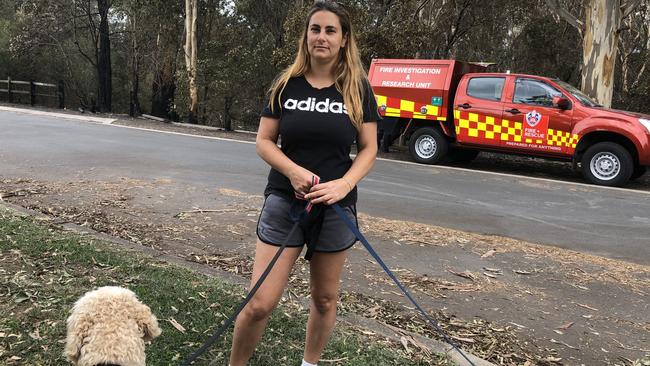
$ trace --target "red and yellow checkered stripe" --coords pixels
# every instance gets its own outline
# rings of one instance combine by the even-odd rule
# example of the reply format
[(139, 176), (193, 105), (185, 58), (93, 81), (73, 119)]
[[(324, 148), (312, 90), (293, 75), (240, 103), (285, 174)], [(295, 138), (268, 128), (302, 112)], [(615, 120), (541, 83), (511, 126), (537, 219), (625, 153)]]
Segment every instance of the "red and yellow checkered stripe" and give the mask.
[(467, 112), (458, 110), (454, 110), (454, 114), (456, 134), (460, 136), (464, 136), (475, 142), (490, 144), (494, 144), (495, 141), (508, 141), (531, 144), (562, 147), (564, 151), (571, 152), (575, 149), (579, 140), (579, 135), (568, 132), (555, 130), (548, 128), (546, 135), (546, 139), (537, 139), (523, 138), (523, 126), (522, 122), (511, 121), (506, 119), (500, 119), (475, 113)]
[(560, 131), (554, 130), (549, 128), (547, 132), (547, 144), (549, 145), (561, 147), (567, 147), (571, 149), (575, 149), (579, 140), (579, 135), (575, 134), (571, 134), (570, 132)]
[[(405, 118), (424, 119), (444, 121), (447, 119), (445, 114), (441, 107), (431, 105), (403, 99), (395, 98), (379, 95), (375, 95), (377, 104), (380, 108), (380, 112), (387, 117), (396, 117)], [(422, 113), (423, 106), (426, 110), (426, 113)], [(385, 110), (383, 110), (382, 106), (385, 106)]]
[(523, 131), (521, 122), (516, 122), (503, 119), (495, 119), (494, 117), (481, 115), (475, 113), (471, 113), (458, 110), (454, 110), (454, 117), (456, 121), (456, 134), (472, 137), (481, 140), (494, 140), (522, 142)]

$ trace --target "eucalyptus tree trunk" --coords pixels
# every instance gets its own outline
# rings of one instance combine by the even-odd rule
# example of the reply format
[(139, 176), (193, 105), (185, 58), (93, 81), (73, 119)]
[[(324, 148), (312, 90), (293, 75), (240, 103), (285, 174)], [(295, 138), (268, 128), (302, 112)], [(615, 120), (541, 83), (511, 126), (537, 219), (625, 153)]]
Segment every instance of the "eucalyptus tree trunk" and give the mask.
[(177, 28), (168, 21), (164, 19), (159, 21), (154, 56), (154, 66), (152, 87), (151, 112), (152, 115), (175, 120), (176, 116), (176, 111), (172, 108), (176, 86), (176, 63), (183, 41), (181, 33), (182, 29)]
[(560, 4), (560, 0), (545, 0), (549, 7), (561, 17), (578, 30), (583, 39), (582, 91), (596, 100), (605, 107), (610, 107), (613, 93), (616, 59), (622, 20), (626, 17), (640, 5), (641, 0), (589, 0), (585, 6), (585, 17), (584, 21), (578, 19)]
[(198, 50), (197, 39), (198, 0), (185, 0), (185, 7), (186, 11), (185, 18), (185, 44), (184, 48), (185, 52), (185, 59), (187, 74), (189, 85), (189, 90), (190, 102), (188, 114), (188, 122), (193, 123), (197, 123), (198, 102), (198, 86), (196, 81), (197, 73), (197, 54)]
[(133, 115), (141, 115), (141, 108), (139, 98), (139, 85), (140, 61), (139, 48), (137, 36), (138, 30), (138, 12), (134, 9), (132, 9), (132, 13), (130, 17), (132, 36), (132, 57), (131, 61), (132, 65), (132, 81), (131, 98), (130, 102), (132, 106)]
[[(416, 15), (419, 22), (428, 29), (435, 29), (439, 27), (439, 23), (442, 19), (442, 16), (448, 4), (448, 0), (441, 0), (437, 1), (427, 0), (421, 0), (416, 9)], [(429, 57), (437, 58), (437, 45), (435, 49), (426, 50), (425, 55), (421, 50), (425, 47), (420, 47), (416, 52), (414, 57), (417, 59)]]
[(586, 8), (585, 27), (583, 43), (582, 87), (582, 91), (596, 99), (601, 104), (607, 107), (611, 106), (614, 82), (614, 74), (619, 38), (619, 29), (621, 24), (622, 14), (620, 10), (620, 0), (591, 0)]
[(97, 54), (98, 89), (98, 104), (100, 112), (110, 112), (112, 109), (112, 80), (111, 53), (109, 31), (108, 14), (111, 4), (111, 0), (97, 0), (98, 10), (100, 16), (99, 35), (99, 44)]
[(227, 131), (232, 131), (232, 124), (231, 109), (233, 104), (234, 98), (235, 97), (229, 96), (225, 96), (224, 99), (224, 129)]

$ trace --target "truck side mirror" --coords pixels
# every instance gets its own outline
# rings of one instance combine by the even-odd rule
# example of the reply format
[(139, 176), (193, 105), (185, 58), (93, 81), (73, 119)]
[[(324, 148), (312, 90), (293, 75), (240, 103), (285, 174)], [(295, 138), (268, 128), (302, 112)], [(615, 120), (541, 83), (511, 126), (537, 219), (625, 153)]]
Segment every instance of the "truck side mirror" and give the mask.
[(559, 96), (554, 96), (552, 102), (553, 106), (562, 110), (567, 110), (571, 109), (571, 101), (566, 98)]

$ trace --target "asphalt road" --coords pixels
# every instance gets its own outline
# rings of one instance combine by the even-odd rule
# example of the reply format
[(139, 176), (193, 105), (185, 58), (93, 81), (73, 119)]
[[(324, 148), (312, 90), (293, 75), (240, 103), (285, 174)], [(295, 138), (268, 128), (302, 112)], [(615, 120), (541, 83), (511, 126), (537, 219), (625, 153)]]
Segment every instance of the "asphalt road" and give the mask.
[[(414, 221), (474, 232), (506, 236), (644, 264), (650, 263), (650, 193), (606, 188), (563, 182), (442, 167), (426, 166), (390, 161), (378, 161), (373, 171), (361, 184), (359, 210), (373, 216)], [(166, 178), (198, 187), (229, 188), (261, 195), (269, 168), (256, 156), (254, 145), (240, 142), (152, 132), (94, 123), (0, 111), (0, 178), (29, 178), (41, 180), (108, 179), (126, 176), (136, 179)]]

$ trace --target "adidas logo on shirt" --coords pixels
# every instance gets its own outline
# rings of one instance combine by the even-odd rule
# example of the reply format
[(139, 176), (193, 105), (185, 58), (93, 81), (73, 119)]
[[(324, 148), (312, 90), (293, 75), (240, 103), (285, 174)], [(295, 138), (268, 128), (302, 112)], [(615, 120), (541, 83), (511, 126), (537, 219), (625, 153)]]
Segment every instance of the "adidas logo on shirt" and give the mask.
[(291, 110), (296, 110), (323, 113), (348, 114), (347, 110), (345, 106), (342, 102), (330, 102), (330, 98), (327, 98), (323, 101), (317, 101), (315, 97), (310, 97), (304, 100), (287, 99), (284, 104), (284, 108)]

